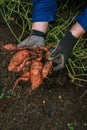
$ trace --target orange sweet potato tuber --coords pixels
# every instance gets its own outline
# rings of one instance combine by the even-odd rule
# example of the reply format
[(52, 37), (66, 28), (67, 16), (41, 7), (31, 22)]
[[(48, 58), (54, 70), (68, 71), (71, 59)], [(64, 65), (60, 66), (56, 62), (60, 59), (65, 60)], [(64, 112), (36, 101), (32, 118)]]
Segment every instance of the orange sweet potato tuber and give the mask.
[(32, 63), (30, 71), (30, 79), (32, 86), (32, 90), (33, 90), (40, 86), (43, 80), (42, 73), (42, 69), (43, 67), (41, 62), (36, 61), (32, 61)]
[(11, 60), (10, 61), (9, 66), (8, 64), (8, 69), (9, 71), (13, 71), (17, 72), (21, 70), (23, 68), (24, 64), (24, 60), (26, 60), (26, 58), (29, 58), (29, 51), (27, 50), (22, 50), (20, 51), (19, 51), (15, 54), (13, 56)]

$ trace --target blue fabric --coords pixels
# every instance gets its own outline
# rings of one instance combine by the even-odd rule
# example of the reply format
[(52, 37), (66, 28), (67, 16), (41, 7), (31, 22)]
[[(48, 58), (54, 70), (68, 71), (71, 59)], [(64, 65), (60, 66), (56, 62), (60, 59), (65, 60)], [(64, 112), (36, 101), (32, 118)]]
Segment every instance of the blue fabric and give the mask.
[(33, 8), (32, 19), (33, 22), (49, 22), (54, 21), (57, 9), (57, 0), (32, 0), (33, 4)]
[(76, 17), (76, 21), (83, 27), (86, 32), (87, 32), (87, 7), (86, 7), (83, 13), (80, 15)]

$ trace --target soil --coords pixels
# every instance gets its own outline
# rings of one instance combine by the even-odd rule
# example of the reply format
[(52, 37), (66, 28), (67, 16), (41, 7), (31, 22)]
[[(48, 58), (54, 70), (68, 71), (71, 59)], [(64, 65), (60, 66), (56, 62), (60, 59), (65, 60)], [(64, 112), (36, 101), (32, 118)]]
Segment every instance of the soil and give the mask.
[[(29, 93), (30, 83), (20, 82), (18, 85), (14, 93), (11, 93), (10, 90), (13, 86), (15, 80), (18, 78), (19, 74), (11, 73), (13, 72), (8, 72), (8, 69), (7, 69), (9, 61), (14, 52), (9, 52), (1, 48), (2, 45), (11, 42), (15, 44), (17, 44), (16, 40), (12, 35), (7, 26), (3, 23), (1, 23), (0, 26), (0, 130), (87, 130), (87, 85), (86, 83), (76, 82), (71, 80), (68, 76), (66, 69), (64, 69), (53, 74), (51, 76), (44, 80), (43, 84), (37, 89), (30, 94)], [(15, 26), (13, 26), (16, 33), (16, 34), (20, 34), (20, 30)]]

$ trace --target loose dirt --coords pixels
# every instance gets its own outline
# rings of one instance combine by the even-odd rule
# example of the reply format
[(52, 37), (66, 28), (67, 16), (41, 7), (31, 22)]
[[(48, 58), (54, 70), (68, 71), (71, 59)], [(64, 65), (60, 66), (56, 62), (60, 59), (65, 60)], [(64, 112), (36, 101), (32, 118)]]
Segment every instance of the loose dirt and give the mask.
[[(14, 81), (18, 78), (19, 74), (16, 74), (8, 71), (7, 67), (11, 57), (13, 54), (13, 52), (9, 52), (1, 49), (1, 46), (10, 42), (17, 44), (17, 40), (13, 37), (8, 28), (5, 24), (0, 24), (0, 99), (0, 130), (87, 130), (87, 85), (85, 82), (84, 84), (80, 82), (72, 82), (72, 81), (68, 76), (66, 69), (64, 69), (53, 74), (50, 77), (46, 78), (41, 86), (30, 94), (29, 93), (30, 83), (20, 82), (19, 83), (13, 95), (10, 91), (13, 86)], [(14, 26), (14, 29), (18, 35), (20, 32), (17, 27)]]

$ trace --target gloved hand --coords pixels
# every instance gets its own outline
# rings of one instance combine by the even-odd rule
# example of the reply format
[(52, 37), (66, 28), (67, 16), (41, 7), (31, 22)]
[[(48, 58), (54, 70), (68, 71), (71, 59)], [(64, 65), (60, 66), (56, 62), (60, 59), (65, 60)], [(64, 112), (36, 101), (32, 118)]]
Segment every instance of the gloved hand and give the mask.
[(69, 57), (70, 57), (72, 50), (74, 46), (77, 41), (77, 38), (74, 37), (71, 33), (72, 32), (67, 32), (63, 38), (61, 40), (59, 44), (57, 44), (56, 48), (53, 50), (51, 54), (48, 58), (48, 60), (53, 60), (54, 64), (54, 66), (53, 70), (56, 71), (60, 70), (60, 69), (64, 68), (64, 67), (67, 62)]
[(45, 38), (45, 33), (35, 30), (32, 30), (31, 33), (31, 35), (29, 36), (19, 44), (18, 43), (18, 47), (29, 46), (36, 47), (41, 45), (44, 46), (45, 45), (45, 41), (44, 36)]

